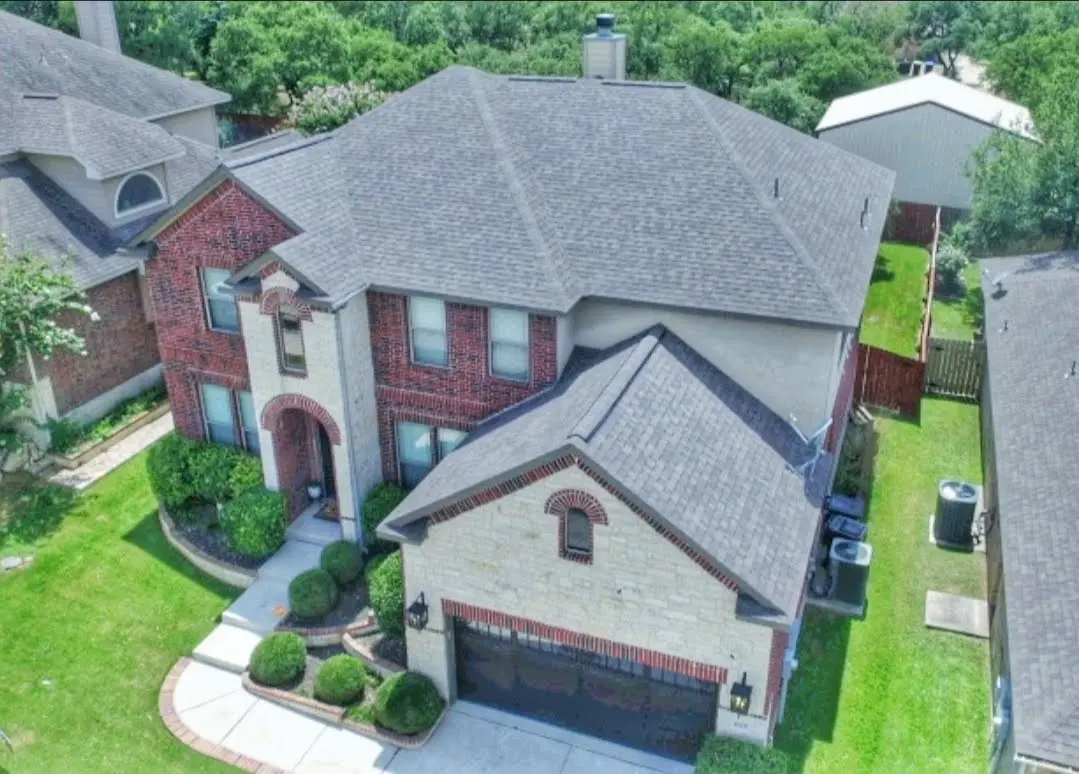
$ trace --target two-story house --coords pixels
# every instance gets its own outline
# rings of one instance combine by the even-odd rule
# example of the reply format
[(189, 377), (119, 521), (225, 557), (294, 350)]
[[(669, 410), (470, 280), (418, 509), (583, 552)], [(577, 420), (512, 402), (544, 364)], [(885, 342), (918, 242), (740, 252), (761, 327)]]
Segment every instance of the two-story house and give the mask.
[(85, 421), (97, 418), (121, 401), (162, 380), (152, 311), (142, 285), (140, 251), (125, 248), (126, 241), (190, 191), (218, 165), (216, 106), (228, 100), (228, 95), (122, 55), (118, 52), (0, 11), (0, 229), (13, 251), (27, 250), (72, 273), (96, 314), (93, 319), (71, 313), (60, 320), (84, 336), (88, 356), (59, 352), (51, 358), (30, 357), (21, 374), (10, 375), (30, 385), (36, 419), (70, 417)]
[[(704, 733), (716, 731), (767, 743), (780, 713), (820, 512), (853, 389), (853, 347), (892, 188), (893, 173), (688, 85), (600, 79), (504, 77), (452, 66), (337, 131), (226, 164), (144, 234), (155, 254), (147, 266), (178, 431), (247, 448), (262, 455), (267, 485), (289, 494), (293, 515), (307, 506), (305, 484), (319, 481), (336, 499), (345, 536), (357, 538), (363, 493), (383, 479), (413, 488), (379, 533), (402, 544), (408, 602), (420, 621), (407, 638), (409, 666), (430, 676), (447, 696), (472, 699), (676, 756), (692, 756)], [(603, 29), (586, 38), (585, 66), (619, 74), (620, 38)]]

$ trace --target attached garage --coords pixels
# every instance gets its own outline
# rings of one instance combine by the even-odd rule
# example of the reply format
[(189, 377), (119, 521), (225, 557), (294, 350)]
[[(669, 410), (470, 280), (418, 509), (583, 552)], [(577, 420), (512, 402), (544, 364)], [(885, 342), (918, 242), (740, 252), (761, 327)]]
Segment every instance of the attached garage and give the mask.
[(718, 685), (628, 660), (573, 648), (520, 631), (457, 619), (454, 626), (457, 667), (457, 690), (459, 698), (486, 704), (629, 746), (687, 760), (694, 758), (705, 735), (715, 729)]

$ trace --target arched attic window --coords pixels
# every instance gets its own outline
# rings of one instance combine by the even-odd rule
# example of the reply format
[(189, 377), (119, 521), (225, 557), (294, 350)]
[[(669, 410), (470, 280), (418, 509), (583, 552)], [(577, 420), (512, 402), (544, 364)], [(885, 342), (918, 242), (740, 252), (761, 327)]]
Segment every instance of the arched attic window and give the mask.
[(137, 172), (126, 177), (118, 188), (115, 208), (117, 217), (128, 215), (145, 209), (165, 201), (163, 189), (155, 177), (145, 172)]

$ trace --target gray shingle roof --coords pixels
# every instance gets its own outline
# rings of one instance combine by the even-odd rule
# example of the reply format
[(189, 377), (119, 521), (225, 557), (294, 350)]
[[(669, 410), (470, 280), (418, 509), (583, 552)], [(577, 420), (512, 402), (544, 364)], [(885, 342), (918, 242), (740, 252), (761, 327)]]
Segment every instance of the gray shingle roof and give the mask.
[[(564, 313), (582, 296), (597, 296), (847, 326), (858, 323), (892, 189), (894, 173), (695, 88), (676, 84), (645, 84), (502, 77), (453, 66), (401, 94), (316, 145), (230, 165), (233, 175), (306, 231), (274, 250), (336, 303), (366, 287), (427, 293)], [(859, 218), (867, 198), (870, 210), (863, 229)]]
[(408, 529), (434, 510), (570, 450), (588, 460), (626, 494), (731, 574), (745, 593), (780, 613), (788, 623), (796, 613), (820, 511), (821, 487), (831, 461), (818, 462), (815, 479), (809, 483), (791, 468), (809, 459), (810, 451), (786, 423), (668, 330), (658, 327), (601, 353), (577, 349), (558, 385), (480, 424), (459, 447), (428, 474), (382, 526), (390, 534)]
[(90, 179), (101, 180), (181, 157), (187, 148), (159, 125), (126, 116), (79, 99), (62, 96), (13, 94), (11, 98), (14, 132), (9, 132), (8, 147), (0, 147), (0, 154), (18, 152), (70, 157), (82, 165)]
[(994, 260), (984, 262), (991, 276), (1010, 270), (1000, 294), (985, 282), (989, 399), (993, 427), (1016, 750), (1018, 754), (1079, 769), (1079, 524), (1074, 507), (1079, 497), (1079, 377), (1065, 377), (1079, 354), (1079, 252)]
[(149, 65), (0, 10), (0, 91), (59, 94), (81, 99), (133, 118), (148, 119), (227, 102), (230, 95)]

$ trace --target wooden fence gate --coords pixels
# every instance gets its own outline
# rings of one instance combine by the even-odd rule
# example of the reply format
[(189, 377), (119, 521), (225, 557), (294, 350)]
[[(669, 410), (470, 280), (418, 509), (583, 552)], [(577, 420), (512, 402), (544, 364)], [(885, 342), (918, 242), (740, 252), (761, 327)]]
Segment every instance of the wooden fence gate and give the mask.
[(985, 342), (953, 339), (931, 338), (928, 346), (925, 393), (975, 401), (980, 401), (985, 365)]
[(925, 362), (868, 345), (859, 343), (858, 347), (857, 373), (855, 383), (856, 401), (892, 410), (905, 417), (917, 420), (920, 415), (920, 405), (924, 387)]

